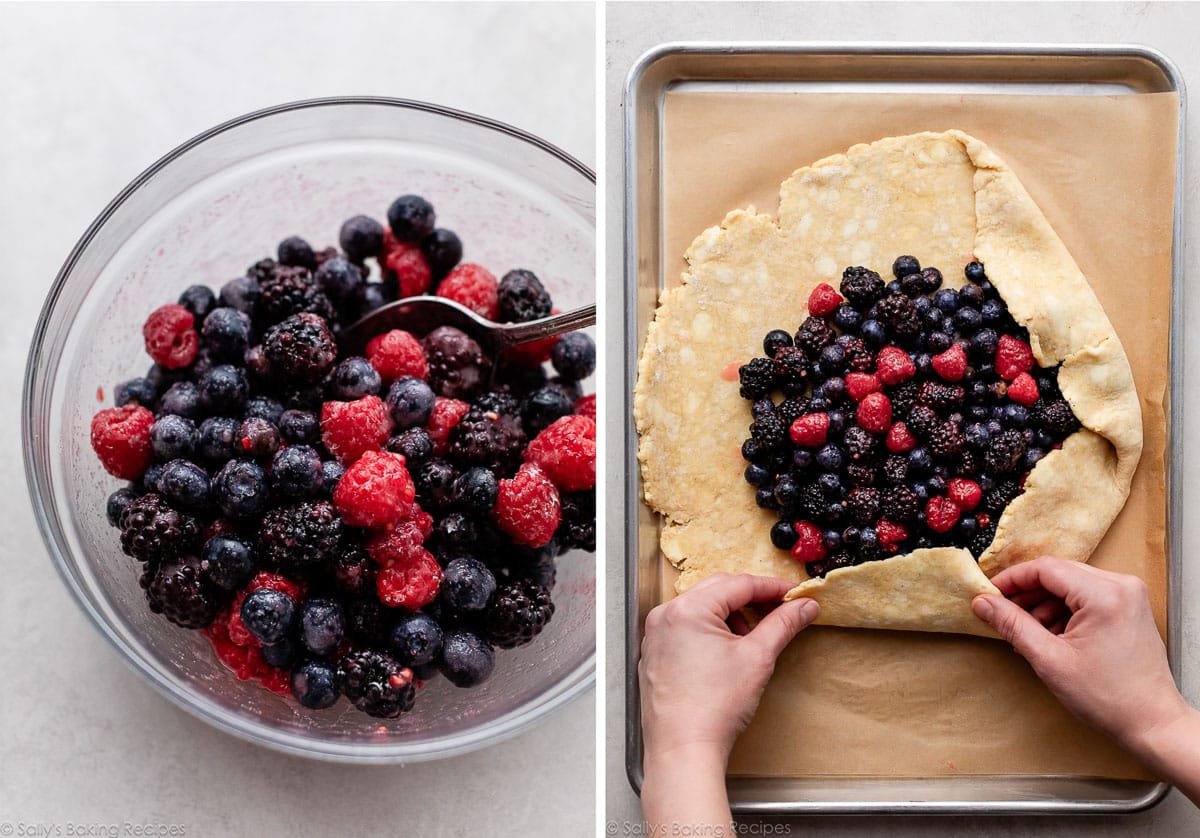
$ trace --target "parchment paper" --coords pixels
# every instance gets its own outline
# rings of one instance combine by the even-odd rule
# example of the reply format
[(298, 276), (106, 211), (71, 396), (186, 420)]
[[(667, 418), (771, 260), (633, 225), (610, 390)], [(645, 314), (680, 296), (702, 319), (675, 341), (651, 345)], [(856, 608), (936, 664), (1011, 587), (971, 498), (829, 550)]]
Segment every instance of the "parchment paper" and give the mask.
[[(934, 95), (703, 92), (676, 90), (665, 96), (663, 157), (665, 277), (674, 285), (684, 267), (683, 254), (695, 236), (734, 208), (750, 205), (775, 213), (779, 184), (795, 169), (861, 142), (926, 130), (962, 129), (990, 145), (1016, 172), (1090, 281), (1127, 350), (1142, 405), (1146, 444), (1127, 504), (1091, 559), (1095, 566), (1139, 575), (1147, 582), (1161, 632), (1166, 630), (1164, 411), (1168, 373), (1172, 230), (1178, 100), (1174, 93), (1110, 96)], [(1129, 755), (1069, 715), (1005, 643), (957, 636), (815, 627), (807, 630), (785, 651), (750, 729), (740, 738), (730, 761), (731, 776), (865, 775), (911, 777), (963, 774), (1067, 775), (1140, 779), (1152, 776)], [(662, 590), (670, 595), (675, 572), (664, 558)]]

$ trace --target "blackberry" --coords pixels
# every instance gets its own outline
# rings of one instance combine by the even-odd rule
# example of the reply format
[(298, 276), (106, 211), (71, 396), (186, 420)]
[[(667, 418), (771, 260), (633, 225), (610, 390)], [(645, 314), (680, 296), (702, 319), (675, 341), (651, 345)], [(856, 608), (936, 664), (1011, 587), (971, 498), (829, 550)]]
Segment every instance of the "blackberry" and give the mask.
[(890, 389), (888, 393), (895, 416), (904, 416), (910, 413), (917, 403), (919, 396), (919, 383), (910, 380)]
[(990, 524), (988, 527), (980, 528), (970, 540), (968, 548), (975, 558), (978, 559), (983, 554), (993, 541), (996, 533), (997, 528), (997, 524)]
[(965, 391), (962, 386), (947, 384), (935, 381), (924, 381), (920, 386), (918, 394), (918, 403), (927, 406), (937, 408), (956, 407), (961, 405), (965, 398)]
[(806, 382), (810, 372), (810, 366), (804, 350), (796, 345), (779, 348), (775, 354), (773, 364), (775, 379), (784, 391), (785, 396), (793, 397), (801, 395), (806, 387)]
[(551, 297), (535, 274), (529, 270), (517, 269), (504, 274), (498, 285), (498, 313), (500, 322), (526, 322), (550, 316), (552, 309)]
[(892, 333), (903, 340), (915, 337), (921, 330), (921, 321), (920, 316), (910, 298), (902, 294), (885, 297), (879, 304), (878, 319), (891, 329)]
[(427, 357), (429, 369), (429, 384), (437, 394), (447, 397), (469, 400), (481, 392), (486, 385), (491, 369), (491, 361), (478, 343), (459, 329), (443, 325), (429, 333), (421, 342)]
[(1064, 437), (1079, 429), (1080, 425), (1069, 405), (1066, 401), (1061, 399), (1047, 402), (1040, 400), (1033, 405), (1032, 412), (1032, 419), (1034, 426), (1043, 429), (1052, 434)]
[(750, 433), (752, 438), (765, 448), (776, 448), (784, 443), (787, 438), (788, 427), (778, 413), (773, 410), (769, 413), (765, 413), (755, 420), (750, 426)]
[(845, 468), (847, 478), (851, 485), (858, 487), (870, 487), (874, 485), (876, 478), (876, 474), (875, 469), (869, 466), (852, 463)]
[(487, 391), (481, 395), (472, 403), (472, 407), (485, 411), (516, 416), (520, 416), (520, 401), (506, 388), (503, 387)]
[(851, 460), (862, 463), (866, 463), (872, 461), (878, 452), (878, 441), (876, 437), (864, 429), (856, 425), (852, 425), (845, 430), (843, 440), (846, 451)]
[(999, 516), (1008, 505), (1024, 491), (1016, 480), (999, 480), (990, 490), (985, 493), (983, 500), (983, 508), (994, 516)]
[(454, 466), (444, 459), (434, 458), (413, 470), (409, 469), (414, 482), (418, 499), (422, 507), (429, 511), (436, 511), (448, 508), (452, 502), (452, 485), (459, 473)]
[(255, 316), (262, 319), (262, 325), (273, 325), (292, 315), (303, 313), (311, 313), (327, 319), (332, 318), (333, 312), (331, 303), (318, 285), (308, 267), (278, 267), (269, 277), (260, 282), (260, 295), (255, 311)]
[(784, 399), (778, 406), (776, 410), (779, 417), (785, 424), (789, 428), (796, 419), (808, 412), (808, 403), (806, 399), (799, 397), (790, 397)]
[(529, 580), (522, 580), (498, 587), (492, 602), (485, 612), (484, 621), (488, 637), (494, 644), (503, 648), (512, 648), (531, 642), (552, 618), (555, 608), (548, 589)]
[(374, 564), (365, 550), (357, 545), (348, 545), (338, 551), (332, 569), (332, 582), (337, 591), (348, 596), (362, 596), (374, 593), (376, 572)]
[(291, 236), (281, 241), (277, 248), (277, 259), (280, 265), (302, 267), (313, 270), (317, 267), (316, 255), (310, 244), (304, 239), (298, 236)]
[(150, 492), (129, 503), (121, 514), (120, 523), (121, 532), (120, 539), (123, 551), (128, 555), (143, 562), (175, 558), (193, 547), (200, 533), (199, 524), (195, 518), (171, 508), (160, 494)]
[(795, 345), (803, 350), (810, 359), (818, 357), (822, 348), (833, 342), (836, 336), (833, 329), (825, 320), (809, 315), (801, 325), (795, 336)]
[(955, 473), (963, 475), (978, 473), (982, 468), (982, 463), (980, 455), (973, 451), (965, 448), (959, 455), (957, 462), (954, 469)]
[(882, 493), (881, 506), (883, 516), (894, 522), (903, 524), (912, 521), (919, 511), (920, 503), (916, 495), (905, 486), (899, 485)]
[(870, 524), (877, 520), (880, 514), (881, 494), (878, 490), (871, 488), (856, 488), (847, 495), (846, 502), (847, 510), (855, 522), (861, 524)]
[(521, 456), (528, 440), (519, 420), (513, 416), (470, 409), (451, 431), (447, 444), (447, 457), (465, 467), (479, 466), (487, 468), (498, 474), (507, 475), (513, 473), (521, 462)]
[(594, 489), (575, 493), (560, 492), (561, 508), (561, 520), (554, 538), (563, 552), (572, 549), (578, 549), (594, 553), (596, 549), (596, 505)]
[(851, 372), (872, 372), (875, 367), (875, 354), (869, 349), (861, 338), (843, 335), (837, 340), (845, 349), (847, 369)]
[(176, 625), (190, 629), (201, 629), (209, 625), (225, 602), (227, 597), (202, 574), (200, 560), (194, 556), (183, 556), (164, 560), (158, 567), (145, 589), (147, 600), (152, 604), (152, 608)]
[(429, 460), (434, 454), (434, 443), (427, 430), (423, 428), (409, 428), (398, 435), (391, 437), (386, 444), (386, 450), (404, 455), (410, 469)]
[(288, 317), (270, 328), (263, 340), (263, 351), (276, 376), (306, 384), (318, 382), (332, 369), (337, 357), (337, 346), (325, 320), (314, 313), (300, 313)]
[(772, 360), (765, 358), (755, 358), (739, 368), (740, 394), (745, 399), (759, 399), (770, 393), (775, 387), (775, 365)]
[(819, 486), (815, 483), (804, 483), (800, 488), (795, 507), (802, 517), (811, 519), (817, 518), (823, 514), (828, 505), (827, 499)]
[(937, 426), (929, 436), (929, 447), (934, 456), (941, 459), (951, 459), (955, 457), (963, 450), (964, 442), (964, 436), (960, 423), (947, 421)]
[(270, 510), (263, 517), (260, 527), (260, 540), (265, 558), (283, 571), (304, 571), (330, 560), (336, 554), (343, 532), (343, 524), (332, 504), (324, 500), (299, 503)]
[(989, 471), (1000, 474), (1010, 473), (1018, 467), (1027, 447), (1023, 434), (1019, 430), (1004, 430), (998, 435), (994, 436), (985, 453), (985, 462)]
[(939, 421), (937, 413), (930, 407), (923, 405), (917, 405), (911, 409), (906, 420), (906, 425), (910, 432), (922, 440), (927, 439), (937, 426)]
[(886, 285), (878, 273), (861, 266), (846, 267), (843, 273), (840, 285), (841, 294), (852, 304), (861, 309), (866, 309), (883, 296)]
[(390, 654), (367, 648), (355, 650), (341, 659), (338, 665), (338, 679), (347, 698), (361, 711), (371, 716), (381, 718), (396, 718), (413, 707), (415, 699), (415, 689), (412, 671), (402, 665)]
[(903, 454), (891, 454), (885, 460), (882, 469), (885, 481), (898, 487), (907, 481), (908, 473), (908, 457)]

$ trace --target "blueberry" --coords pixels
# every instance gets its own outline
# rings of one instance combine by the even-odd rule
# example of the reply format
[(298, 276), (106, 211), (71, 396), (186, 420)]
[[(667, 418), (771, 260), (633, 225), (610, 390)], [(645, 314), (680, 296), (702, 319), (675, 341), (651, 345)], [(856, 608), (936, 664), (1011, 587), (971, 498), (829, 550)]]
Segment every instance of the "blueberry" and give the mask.
[(920, 263), (914, 256), (908, 255), (901, 255), (894, 260), (892, 268), (893, 276), (897, 279), (902, 279), (907, 276), (920, 273), (921, 269)]
[[(832, 410), (827, 413), (828, 423), (828, 432), (833, 433), (838, 433), (844, 430), (846, 421), (845, 414), (840, 410)], [(843, 382), (841, 395), (844, 395), (845, 391), (844, 379), (834, 379)], [(827, 385), (832, 382), (826, 382)]]
[(775, 353), (779, 348), (794, 346), (793, 336), (785, 330), (776, 329), (767, 333), (763, 341), (764, 354), (769, 358), (773, 358)]
[(1023, 456), (1022, 465), (1022, 470), (1031, 470), (1046, 454), (1046, 450), (1036, 447), (1029, 447)]
[(362, 287), (361, 304), (358, 316), (364, 316), (390, 301), (390, 295), (387, 287), (384, 283), (368, 282)]
[(859, 544), (860, 548), (868, 550), (878, 546), (878, 536), (876, 530), (871, 527), (865, 527), (860, 530)]
[(993, 328), (983, 328), (973, 334), (969, 342), (969, 348), (970, 354), (978, 358), (989, 359), (994, 357), (998, 344), (998, 334)]
[(819, 359), (823, 368), (833, 373), (841, 372), (845, 368), (846, 360), (846, 354), (844, 346), (834, 343), (822, 348)]
[(250, 593), (244, 598), (239, 614), (246, 628), (263, 644), (271, 644), (283, 639), (290, 631), (294, 623), (296, 602), (287, 594), (270, 588), (261, 588)]
[(994, 299), (989, 299), (984, 302), (980, 309), (983, 320), (986, 323), (994, 325), (998, 323), (1003, 319), (1006, 312), (1005, 306), (1001, 301)]
[(591, 337), (582, 332), (573, 332), (560, 337), (551, 350), (551, 361), (554, 368), (563, 378), (572, 381), (582, 381), (594, 372), (596, 365), (596, 346)]
[(341, 401), (354, 401), (369, 395), (377, 395), (382, 385), (381, 377), (365, 357), (353, 356), (344, 359), (338, 363), (332, 374), (329, 385), (329, 392), (333, 399)]
[(281, 449), (274, 455), (270, 471), (274, 490), (283, 497), (300, 498), (315, 496), (323, 491), (324, 477), (320, 455), (314, 448), (306, 445), (293, 445)]
[[(846, 394), (846, 384), (844, 379), (840, 377), (834, 377), (823, 381), (816, 389), (814, 394), (830, 403), (835, 402), (843, 398)], [(826, 347), (829, 348), (841, 348), (839, 347)]]
[(382, 249), (384, 240), (384, 228), (377, 220), (365, 215), (356, 215), (346, 220), (341, 226), (338, 239), (340, 247), (351, 260), (359, 262), (379, 254)]
[(278, 424), (278, 428), (282, 437), (290, 444), (315, 444), (320, 441), (321, 435), (319, 419), (313, 412), (292, 409), (282, 412)]
[(317, 656), (326, 656), (335, 650), (341, 642), (345, 633), (345, 621), (342, 606), (338, 600), (327, 597), (313, 597), (308, 599), (299, 607), (299, 640), (307, 651)]
[(468, 516), (461, 512), (456, 511), (445, 514), (437, 523), (434, 534), (438, 542), (446, 548), (455, 549), (468, 549), (479, 539), (479, 531), (474, 518)]
[(561, 388), (553, 385), (547, 385), (534, 390), (521, 405), (521, 418), (526, 432), (531, 439), (559, 418), (574, 413), (574, 403)]
[(978, 330), (982, 325), (982, 316), (978, 310), (973, 308), (960, 308), (955, 314), (953, 320), (954, 325), (959, 332), (965, 335), (972, 334)]
[(856, 310), (853, 306), (846, 304), (842, 304), (835, 311), (833, 317), (833, 321), (835, 325), (846, 333), (851, 334), (857, 333), (862, 326), (863, 320), (861, 313)]
[(138, 497), (137, 493), (129, 488), (121, 488), (110, 494), (106, 502), (106, 518), (111, 527), (119, 527), (121, 515), (131, 502)]
[(243, 460), (229, 460), (213, 478), (212, 489), (215, 501), (224, 512), (232, 517), (248, 517), (262, 513), (267, 507), (269, 499), (269, 488), (265, 473), (259, 465), (251, 461)]
[(158, 415), (175, 415), (190, 419), (198, 418), (200, 411), (200, 394), (197, 385), (189, 381), (179, 381), (170, 385), (160, 398), (158, 404)]
[(785, 520), (780, 520), (773, 524), (770, 531), (770, 538), (773, 545), (777, 548), (783, 550), (789, 550), (794, 546), (798, 539), (798, 535), (792, 523)]
[(159, 482), (163, 469), (163, 465), (159, 463), (155, 463), (148, 467), (140, 479), (140, 486), (143, 491), (159, 492)]
[(280, 242), (277, 248), (277, 260), (282, 265), (306, 268), (311, 271), (316, 270), (317, 266), (316, 254), (310, 244), (304, 239), (298, 236), (291, 236)]
[(946, 478), (940, 475), (935, 474), (925, 482), (930, 496), (940, 495), (946, 491)]
[(961, 287), (958, 291), (959, 307), (979, 308), (984, 300), (984, 292), (976, 285), (970, 284)]
[(480, 611), (485, 608), (496, 589), (496, 579), (486, 565), (476, 559), (467, 557), (460, 557), (451, 560), (443, 570), (443, 579), (440, 594), (446, 604), (456, 611)]
[(389, 439), (387, 445), (387, 450), (396, 453), (402, 454), (410, 465), (414, 465), (426, 462), (433, 456), (434, 450), (433, 440), (425, 428), (410, 428), (400, 434)]
[(390, 205), (387, 211), (387, 220), (393, 234), (396, 238), (402, 241), (414, 242), (423, 240), (433, 232), (436, 216), (433, 206), (423, 197), (409, 194), (401, 196)]
[(913, 355), (913, 360), (916, 370), (918, 376), (927, 377), (931, 374), (932, 368), (932, 355), (928, 352), (920, 352)]
[(929, 496), (929, 492), (925, 482), (920, 482), (909, 486), (910, 491), (922, 502), (928, 500)]
[(483, 514), (489, 513), (495, 505), (498, 494), (498, 482), (494, 473), (489, 469), (476, 467), (467, 470), (455, 479), (451, 488), (451, 498), (455, 505), (468, 511)]
[(783, 474), (776, 480), (774, 488), (774, 498), (777, 505), (783, 509), (790, 509), (795, 503), (799, 496), (800, 487), (795, 479), (789, 474)]
[(991, 434), (985, 425), (978, 422), (968, 424), (964, 430), (964, 437), (967, 447), (979, 451), (985, 450), (989, 444), (991, 439)]
[(238, 434), (241, 423), (236, 420), (224, 417), (210, 417), (202, 422), (199, 429), (199, 440), (196, 451), (200, 458), (213, 465), (221, 464), (239, 455)]
[(840, 497), (844, 492), (843, 482), (837, 473), (823, 472), (818, 476), (817, 485), (827, 497)]
[(244, 420), (239, 428), (238, 437), (238, 446), (242, 455), (259, 460), (270, 460), (280, 448), (282, 442), (280, 433), (274, 424), (264, 419), (253, 416)]
[(321, 709), (329, 707), (338, 700), (340, 689), (335, 668), (328, 663), (320, 661), (307, 661), (294, 668), (291, 673), (290, 684), (292, 694), (301, 705), (310, 709)]
[(857, 526), (851, 526), (842, 531), (841, 536), (841, 540), (846, 547), (852, 549), (857, 547), (861, 542), (862, 531)]
[(402, 429), (424, 425), (430, 417), (435, 401), (435, 393), (425, 381), (411, 376), (404, 376), (395, 381), (391, 386), (386, 397), (386, 403), (395, 427)]
[(299, 654), (299, 645), (290, 638), (285, 638), (276, 643), (261, 647), (261, 653), (264, 661), (271, 666), (283, 668), (290, 668), (296, 660)]
[(827, 411), (830, 406), (829, 400), (823, 396), (815, 395), (809, 402), (809, 412), (820, 412)]
[(1033, 444), (1034, 446), (1040, 448), (1049, 448), (1054, 444), (1055, 440), (1051, 434), (1043, 430), (1039, 430), (1034, 433)]
[(885, 344), (887, 340), (887, 333), (885, 327), (877, 320), (871, 319), (863, 322), (861, 328), (861, 335), (864, 341), (873, 346), (881, 346)]
[(846, 510), (844, 504), (840, 501), (831, 501), (825, 508), (820, 515), (820, 519), (829, 526), (837, 526), (845, 522)]
[(343, 258), (335, 257), (326, 260), (315, 272), (314, 277), (319, 288), (335, 304), (344, 308), (354, 304), (359, 304), (363, 295), (364, 283), (363, 272), (355, 265)]
[(451, 230), (437, 228), (421, 241), (421, 249), (430, 265), (433, 274), (436, 279), (442, 277), (458, 264), (462, 256), (462, 244), (458, 236)]
[(938, 309), (947, 314), (953, 315), (958, 309), (958, 293), (952, 289), (940, 289), (934, 296), (934, 303)]
[(242, 588), (252, 577), (256, 570), (255, 554), (250, 544), (240, 539), (224, 535), (211, 537), (204, 545), (201, 554), (201, 567), (211, 581), (223, 589), (232, 591)]
[(983, 264), (977, 260), (973, 260), (965, 266), (964, 271), (965, 278), (971, 282), (976, 283), (980, 283), (986, 280), (986, 272)]
[(835, 529), (831, 529), (824, 532), (822, 538), (823, 545), (830, 551), (835, 551), (841, 548), (842, 544), (842, 533)]
[(392, 650), (401, 664), (412, 667), (422, 666), (435, 662), (441, 653), (443, 642), (443, 632), (438, 622), (427, 613), (417, 612), (400, 617), (392, 630), (390, 636)]
[(114, 394), (114, 402), (117, 407), (134, 404), (153, 410), (158, 397), (158, 390), (149, 380), (143, 377), (130, 379), (117, 385)]
[(977, 534), (979, 528), (977, 519), (972, 516), (968, 516), (961, 519), (956, 526), (956, 535), (964, 539), (969, 539)]
[(899, 295), (904, 293), (902, 282), (898, 279), (890, 280), (885, 287), (886, 291), (888, 295)]
[(924, 447), (918, 447), (911, 450), (908, 455), (908, 465), (910, 472), (916, 475), (929, 473), (933, 467), (933, 462), (932, 457), (928, 449)]
[(761, 508), (773, 510), (777, 508), (773, 487), (769, 485), (761, 487), (756, 490), (755, 497), (756, 505)]
[(221, 307), (213, 310), (204, 320), (201, 329), (201, 345), (213, 359), (222, 362), (240, 362), (250, 345), (252, 326), (250, 317), (244, 312), (232, 307)]
[(273, 370), (262, 346), (258, 345), (249, 348), (244, 354), (243, 363), (248, 373), (261, 382), (270, 382), (273, 377)]
[(249, 315), (253, 315), (255, 307), (261, 294), (261, 289), (258, 283), (254, 278), (247, 276), (242, 276), (229, 281), (221, 288), (219, 296), (219, 304), (224, 307), (230, 307)]
[(830, 471), (837, 471), (841, 469), (844, 461), (842, 450), (838, 446), (831, 444), (827, 444), (820, 449), (816, 456), (816, 462), (823, 469)]
[(249, 386), (244, 371), (240, 368), (225, 364), (214, 367), (202, 376), (199, 383), (200, 401), (202, 407), (211, 413), (226, 415), (236, 415), (242, 412), (247, 398)]
[(923, 326), (927, 332), (941, 331), (945, 322), (945, 315), (937, 307), (931, 307), (921, 314), (922, 322)]
[(274, 425), (278, 423), (284, 409), (282, 405), (274, 399), (267, 396), (260, 395), (249, 398), (246, 404), (244, 416), (248, 418), (254, 417), (262, 419)]
[(208, 506), (210, 494), (210, 480), (208, 474), (199, 466), (185, 459), (174, 459), (165, 465), (158, 482), (160, 490), (171, 505), (181, 509), (192, 511), (201, 510)]
[(442, 656), (440, 671), (450, 682), (459, 687), (473, 687), (483, 682), (491, 675), (494, 665), (494, 651), (490, 643), (477, 634), (468, 631), (456, 630), (446, 634), (443, 641)]
[(1022, 405), (1014, 403), (1011, 403), (1004, 406), (1004, 412), (1001, 420), (1002, 424), (1012, 428), (1023, 428), (1028, 424), (1030, 417), (1029, 409)]
[(150, 431), (150, 440), (155, 457), (163, 462), (181, 458), (189, 458), (195, 453), (199, 440), (199, 432), (194, 422), (179, 415), (169, 414), (155, 420)]
[(346, 468), (336, 461), (332, 460), (322, 461), (321, 467), (322, 479), (322, 493), (331, 497), (333, 493), (345, 472)]
[(993, 418), (988, 420), (986, 424), (987, 429), (992, 435), (996, 435), (1002, 432), (1003, 426), (998, 419)]
[(940, 271), (934, 267), (929, 267), (921, 270), (921, 275), (923, 282), (923, 293), (930, 294), (938, 290), (943, 281), (943, 277)]
[(807, 449), (798, 449), (793, 452), (792, 460), (793, 466), (798, 470), (803, 471), (809, 469), (813, 464), (815, 460), (813, 453)]
[(946, 333), (939, 331), (932, 331), (925, 336), (924, 345), (927, 351), (934, 354), (939, 354), (948, 350), (953, 343), (952, 339)]
[(207, 285), (197, 284), (189, 287), (182, 292), (177, 301), (181, 305), (193, 314), (196, 323), (201, 323), (216, 304), (216, 295)]

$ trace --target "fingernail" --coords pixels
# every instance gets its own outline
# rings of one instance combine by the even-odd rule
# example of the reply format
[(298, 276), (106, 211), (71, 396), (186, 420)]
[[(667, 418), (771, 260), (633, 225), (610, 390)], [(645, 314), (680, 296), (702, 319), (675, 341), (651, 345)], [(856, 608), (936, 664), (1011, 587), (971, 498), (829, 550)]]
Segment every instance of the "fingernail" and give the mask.
[(817, 602), (811, 599), (804, 599), (799, 607), (800, 614), (805, 620), (810, 622), (816, 618), (820, 610)]
[(989, 597), (985, 595), (981, 595), (974, 598), (971, 605), (973, 611), (975, 615), (986, 622), (989, 621), (994, 611), (994, 606)]

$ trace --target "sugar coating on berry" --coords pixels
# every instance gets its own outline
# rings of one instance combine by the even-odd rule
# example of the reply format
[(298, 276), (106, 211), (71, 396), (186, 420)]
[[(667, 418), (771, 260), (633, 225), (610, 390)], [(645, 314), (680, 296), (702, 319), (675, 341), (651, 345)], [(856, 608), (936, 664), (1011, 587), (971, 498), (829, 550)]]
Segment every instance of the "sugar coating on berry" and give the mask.
[(434, 443), (434, 448), (436, 455), (444, 453), (449, 435), (454, 428), (470, 409), (470, 404), (464, 401), (438, 396), (435, 401), (434, 406), (427, 425), (427, 430)]
[(596, 426), (594, 421), (585, 417), (574, 415), (558, 419), (534, 438), (528, 445), (524, 454), (525, 461), (537, 464), (559, 489), (571, 492), (580, 491), (594, 487), (596, 480)]
[(194, 328), (195, 317), (186, 307), (176, 304), (169, 304), (160, 307), (150, 314), (143, 327), (143, 335), (146, 351), (155, 362), (168, 369), (177, 369), (190, 365), (195, 358), (199, 347), (199, 336)]
[(453, 269), (439, 284), (436, 292), (437, 296), (452, 300), (475, 312), (486, 319), (495, 320), (498, 312), (498, 283), (496, 277), (480, 265), (472, 263), (462, 263)]
[(497, 501), (493, 513), (493, 517), (498, 526), (515, 542), (529, 547), (542, 547), (550, 541), (561, 520), (561, 505), (558, 492), (553, 483), (537, 465), (526, 463), (520, 467), (512, 479), (500, 480)]
[(381, 450), (391, 434), (392, 424), (386, 405), (378, 396), (367, 396), (352, 402), (325, 402), (322, 407), (320, 424), (323, 444), (341, 464), (348, 466), (360, 458), (365, 452)]
[(400, 520), (391, 530), (377, 534), (367, 543), (366, 550), (372, 561), (381, 568), (412, 561), (423, 548), (424, 542), (430, 531), (424, 531), (420, 523), (412, 519)]
[(394, 329), (370, 339), (366, 348), (367, 357), (371, 365), (379, 374), (385, 384), (389, 384), (399, 378), (405, 376), (426, 379), (429, 375), (428, 362), (420, 341), (410, 333), (399, 329)]
[(153, 460), (153, 450), (151, 439), (151, 429), (154, 424), (154, 415), (146, 407), (131, 404), (99, 411), (91, 420), (90, 443), (106, 471), (119, 479), (134, 480), (140, 477)]
[(381, 268), (386, 278), (395, 278), (400, 297), (414, 296), (427, 293), (432, 285), (433, 272), (428, 260), (419, 245), (397, 240), (389, 229), (384, 232), (384, 244), (381, 259)]
[(437, 596), (442, 580), (442, 570), (434, 556), (423, 548), (414, 553), (406, 562), (397, 562), (380, 570), (376, 582), (379, 600), (385, 605), (414, 611), (431, 603)]
[(333, 495), (334, 503), (346, 525), (369, 528), (385, 528), (393, 526), (412, 512), (415, 495), (415, 487), (402, 456), (382, 451), (367, 451), (349, 467), (338, 483)]

